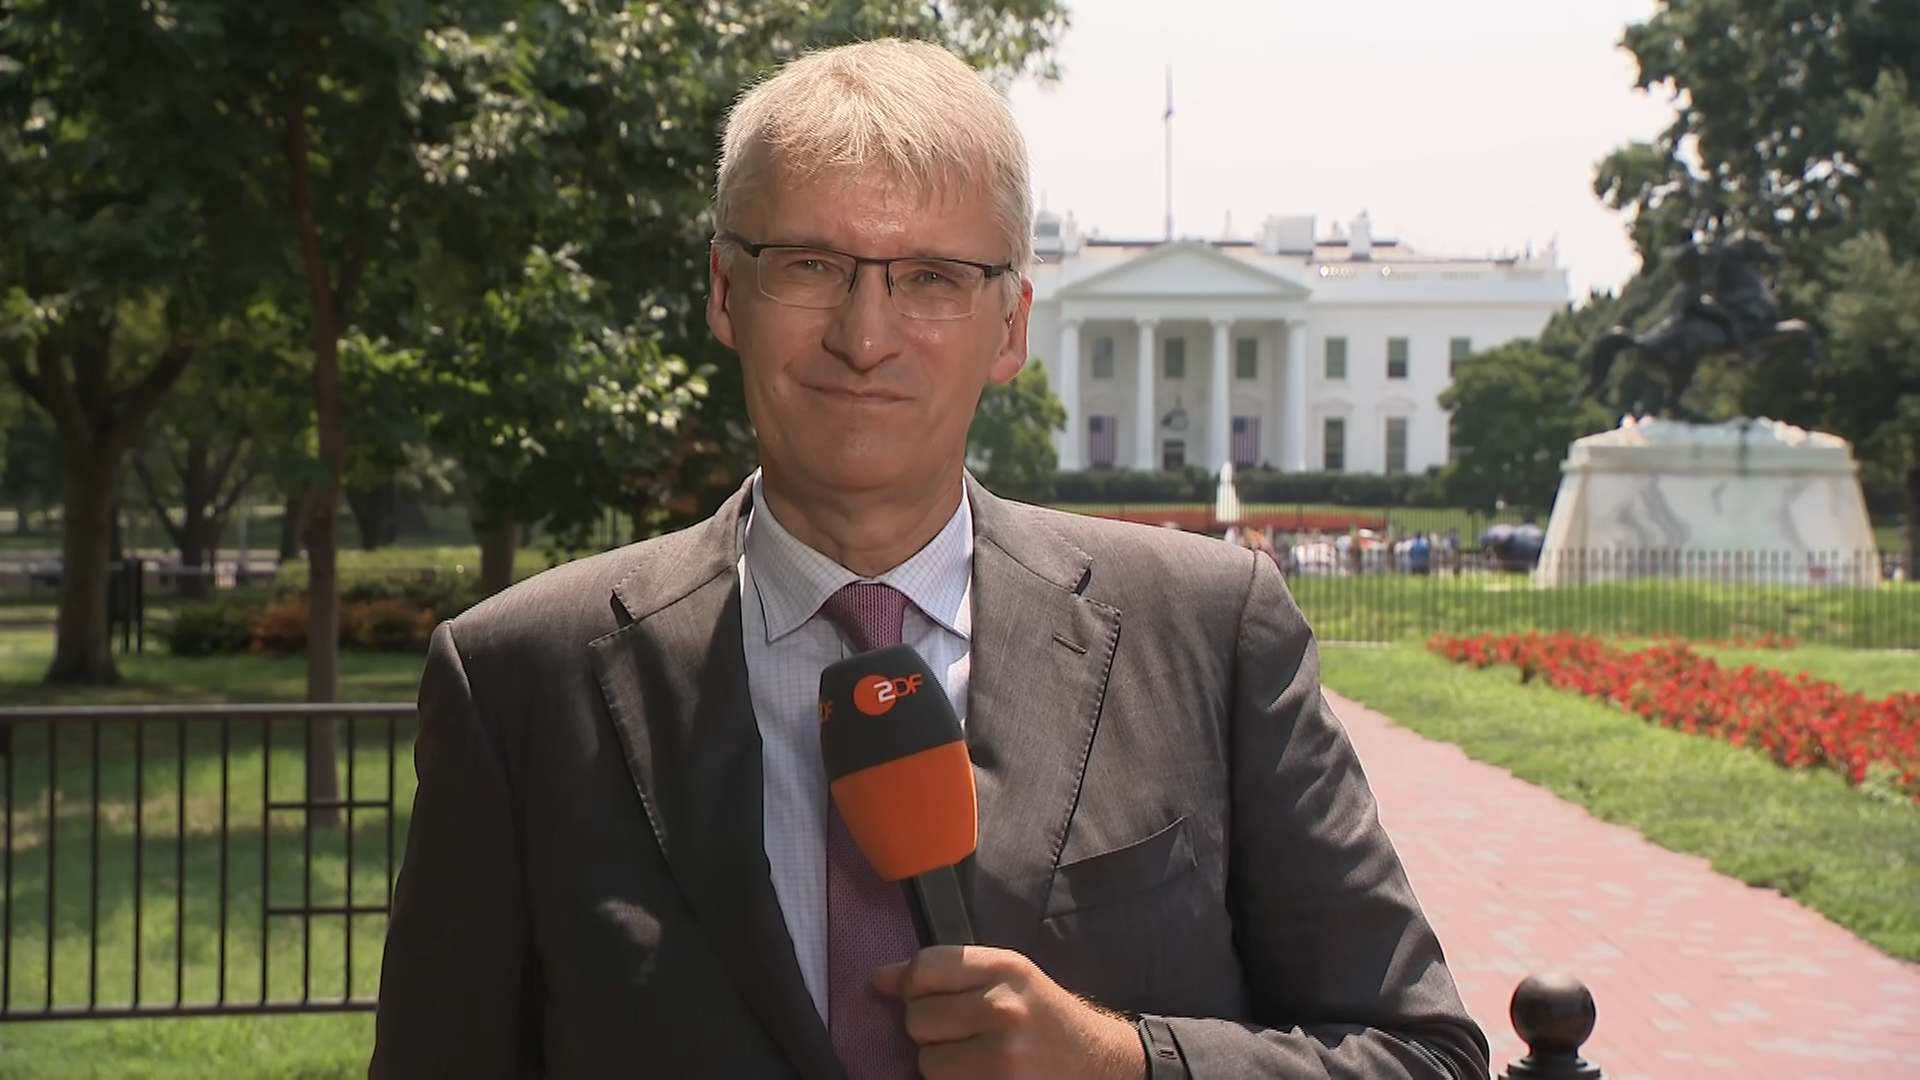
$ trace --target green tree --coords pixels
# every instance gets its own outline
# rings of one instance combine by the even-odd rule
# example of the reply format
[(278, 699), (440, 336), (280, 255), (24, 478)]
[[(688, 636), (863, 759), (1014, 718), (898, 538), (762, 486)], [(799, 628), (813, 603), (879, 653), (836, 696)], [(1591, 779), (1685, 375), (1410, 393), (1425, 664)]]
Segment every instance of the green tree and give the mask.
[[(139, 496), (171, 539), (185, 568), (209, 567), (235, 507), (267, 478), (297, 460), (287, 444), (309, 426), (296, 368), (285, 358), (296, 351), (298, 328), (272, 307), (264, 304), (223, 326), (202, 345), (201, 356), (155, 413), (130, 461)], [(212, 586), (209, 577), (190, 572), (182, 578), (181, 592), (201, 596)]]
[(673, 427), (703, 389), (679, 359), (661, 356), (656, 340), (637, 327), (617, 325), (608, 318), (605, 287), (586, 274), (568, 253), (536, 250), (528, 254), (520, 280), (489, 292), (478, 307), (451, 325), (418, 358), (419, 368), (406, 381), (431, 388), (417, 398), (428, 411), (421, 419), (430, 444), (456, 461), (482, 548), (481, 585), (489, 593), (511, 584), (518, 525), (538, 523), (559, 534), (577, 536), (591, 528), (631, 475), (649, 472), (671, 453), (673, 443), (654, 434)]
[(244, 305), (261, 276), (260, 204), (249, 187), (250, 146), (229, 136), (222, 98), (179, 74), (215, 66), (221, 42), (210, 40), (193, 9), (163, 13), (105, 0), (12, 0), (0, 22), (0, 353), (9, 376), (47, 415), (60, 438), (63, 468), (62, 585), (49, 682), (108, 683), (118, 678), (107, 638), (106, 597), (114, 499), (123, 465), (149, 416), (187, 368), (208, 328)]
[(1870, 94), (1855, 94), (1857, 113), (1843, 123), (1843, 134), (1855, 145), (1865, 178), (1853, 218), (1861, 231), (1835, 247), (1828, 261), (1824, 313), (1832, 338), (1830, 362), (1822, 367), (1818, 380), (1825, 397), (1823, 416), (1829, 425), (1858, 439), (1870, 479), (1902, 488), (1906, 497), (1904, 566), (1920, 569), (1920, 100), (1905, 76), (1887, 71)]
[(970, 426), (968, 442), (969, 457), (979, 462), (978, 479), (997, 495), (1042, 504), (1052, 499), (1059, 459), (1053, 443), (1054, 433), (1064, 429), (1067, 417), (1065, 407), (1051, 391), (1043, 366), (1029, 362), (1011, 381), (986, 386)]
[(1576, 438), (1612, 426), (1604, 408), (1590, 401), (1574, 406), (1569, 402), (1584, 376), (1575, 366), (1533, 344), (1514, 343), (1477, 353), (1460, 364), (1438, 403), (1451, 414), (1455, 459), (1442, 468), (1440, 482), (1450, 504), (1491, 510), (1497, 501), (1544, 511), (1552, 506), (1568, 446)]

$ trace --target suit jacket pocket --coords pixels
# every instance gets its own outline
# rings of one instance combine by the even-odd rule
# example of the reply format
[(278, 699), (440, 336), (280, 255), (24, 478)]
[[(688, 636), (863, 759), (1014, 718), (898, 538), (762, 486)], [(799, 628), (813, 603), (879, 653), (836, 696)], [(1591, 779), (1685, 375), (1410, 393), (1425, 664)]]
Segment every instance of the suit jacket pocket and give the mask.
[(1184, 815), (1144, 839), (1057, 867), (1043, 914), (1050, 918), (1123, 900), (1148, 891), (1191, 871), (1196, 865)]

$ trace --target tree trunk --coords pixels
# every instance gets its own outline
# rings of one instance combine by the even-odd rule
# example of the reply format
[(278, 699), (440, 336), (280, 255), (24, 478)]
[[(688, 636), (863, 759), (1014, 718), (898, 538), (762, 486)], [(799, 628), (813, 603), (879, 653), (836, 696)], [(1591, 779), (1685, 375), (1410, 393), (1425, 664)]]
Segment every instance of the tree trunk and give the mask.
[(114, 515), (112, 462), (99, 461), (99, 453), (75, 454), (70, 447), (64, 477), (61, 592), (56, 627), (55, 655), (43, 681), (49, 684), (111, 685), (121, 681), (111, 651), (108, 616), (109, 564)]
[(1906, 503), (1904, 534), (1903, 572), (1908, 582), (1920, 581), (1920, 461), (1913, 461), (1908, 464), (1904, 472)]
[[(316, 487), (310, 497), (303, 536), (307, 551), (309, 572), (306, 700), (311, 703), (331, 703), (338, 700), (339, 623), (339, 595), (337, 573), (337, 488), (328, 482)], [(329, 717), (308, 720), (306, 747), (307, 788), (309, 803), (326, 803), (340, 799), (337, 753), (337, 720)], [(335, 827), (342, 817), (336, 807), (323, 805), (308, 808), (309, 820), (317, 827)]]
[(481, 550), (480, 584), (484, 595), (490, 595), (501, 591), (513, 584), (514, 564), (518, 546), (519, 528), (515, 522), (506, 521), (489, 528), (476, 528)]
[(283, 562), (300, 558), (302, 550), (300, 534), (302, 510), (304, 503), (304, 491), (287, 497), (284, 503), (278, 546), (278, 560)]
[(397, 505), (397, 485), (391, 479), (366, 487), (349, 487), (345, 489), (345, 498), (352, 512), (358, 531), (362, 550), (371, 551), (393, 544), (397, 538), (395, 524)]

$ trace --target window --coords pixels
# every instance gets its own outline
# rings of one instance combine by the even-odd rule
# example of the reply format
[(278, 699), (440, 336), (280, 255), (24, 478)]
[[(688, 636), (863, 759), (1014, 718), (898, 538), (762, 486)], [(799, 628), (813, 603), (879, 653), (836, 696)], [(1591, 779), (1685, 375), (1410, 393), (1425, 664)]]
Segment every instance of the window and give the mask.
[(1344, 417), (1329, 417), (1324, 420), (1323, 431), (1323, 472), (1344, 472), (1346, 429)]
[(1252, 469), (1259, 458), (1260, 430), (1260, 416), (1234, 416), (1231, 421), (1230, 442), (1230, 458), (1236, 469)]
[(1176, 471), (1185, 468), (1185, 441), (1181, 439), (1163, 439), (1161, 461), (1161, 469), (1169, 471)]
[(1112, 380), (1114, 376), (1114, 338), (1107, 336), (1094, 337), (1092, 344), (1091, 378), (1097, 380)]
[(1183, 381), (1186, 376), (1186, 343), (1183, 338), (1169, 337), (1163, 343), (1163, 378), (1168, 381)]
[(1324, 378), (1328, 380), (1345, 380), (1347, 376), (1347, 339), (1343, 337), (1328, 337), (1325, 342)]
[(1088, 457), (1090, 466), (1096, 468), (1112, 468), (1117, 459), (1117, 417), (1106, 415), (1090, 415), (1088, 419)]
[(1388, 417), (1385, 426), (1385, 471), (1389, 474), (1400, 474), (1407, 472), (1407, 440), (1408, 420), (1403, 417)]
[(1235, 367), (1235, 377), (1241, 380), (1255, 380), (1258, 376), (1258, 340), (1250, 337), (1243, 337), (1236, 340)]
[(1408, 377), (1408, 338), (1388, 338), (1387, 349), (1387, 379), (1403, 380)]
[(1455, 337), (1450, 339), (1449, 346), (1449, 375), (1450, 379), (1457, 371), (1458, 365), (1468, 359), (1472, 353), (1472, 345), (1471, 338), (1465, 337)]

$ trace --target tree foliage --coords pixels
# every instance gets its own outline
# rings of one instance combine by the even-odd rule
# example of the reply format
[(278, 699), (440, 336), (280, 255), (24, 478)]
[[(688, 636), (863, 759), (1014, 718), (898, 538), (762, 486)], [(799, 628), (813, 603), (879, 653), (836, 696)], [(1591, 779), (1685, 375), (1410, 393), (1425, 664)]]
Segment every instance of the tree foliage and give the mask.
[(1575, 439), (1610, 426), (1610, 418), (1596, 402), (1570, 403), (1583, 375), (1565, 359), (1535, 345), (1515, 343), (1477, 353), (1458, 366), (1449, 388), (1440, 395), (1439, 404), (1452, 415), (1454, 460), (1442, 468), (1440, 479), (1450, 504), (1491, 510), (1497, 502), (1545, 510), (1553, 504), (1567, 447)]
[(1067, 418), (1065, 407), (1050, 389), (1046, 372), (1040, 364), (1028, 363), (1011, 381), (986, 385), (969, 430), (969, 457), (981, 463), (976, 476), (998, 495), (1030, 502), (1051, 501), (1059, 462), (1053, 434), (1064, 429)]
[(1720, 392), (1740, 411), (1825, 427), (1853, 440), (1870, 473), (1899, 478), (1909, 495), (1909, 566), (1920, 544), (1920, 430), (1914, 423), (1920, 389), (1920, 356), (1903, 339), (1920, 244), (1920, 6), (1862, 0), (1814, 6), (1795, 0), (1664, 0), (1650, 19), (1627, 30), (1623, 42), (1638, 61), (1640, 86), (1672, 95), (1676, 119), (1657, 140), (1616, 150), (1596, 171), (1596, 190), (1608, 204), (1632, 213), (1634, 238), (1650, 270), (1658, 271), (1661, 249), (1696, 230), (1709, 236), (1744, 227), (1763, 232), (1784, 248), (1788, 258), (1777, 284), (1785, 314), (1812, 321), (1828, 340), (1827, 360), (1810, 371), (1795, 355), (1775, 355), (1718, 378)]

